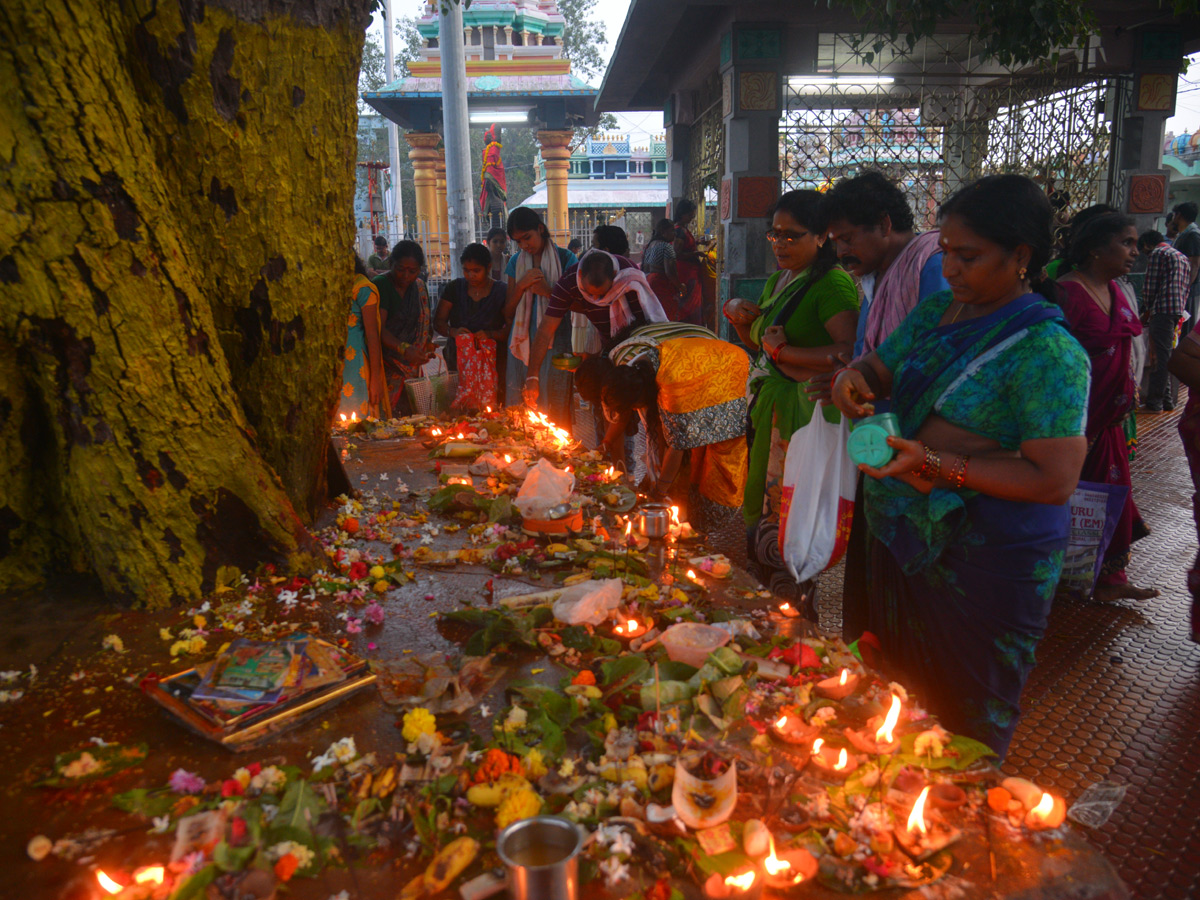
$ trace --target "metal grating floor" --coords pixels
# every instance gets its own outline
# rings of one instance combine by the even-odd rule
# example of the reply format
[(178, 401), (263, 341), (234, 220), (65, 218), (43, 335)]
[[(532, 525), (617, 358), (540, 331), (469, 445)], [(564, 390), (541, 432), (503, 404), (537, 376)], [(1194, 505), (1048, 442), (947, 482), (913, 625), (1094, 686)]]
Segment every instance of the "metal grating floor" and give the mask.
[[(1129, 786), (1123, 801), (1102, 829), (1080, 831), (1113, 862), (1135, 897), (1145, 900), (1200, 900), (1200, 646), (1188, 641), (1190, 602), (1185, 575), (1196, 553), (1197, 543), (1192, 514), (1192, 482), (1176, 428), (1177, 413), (1139, 416), (1139, 452), (1132, 465), (1135, 499), (1153, 533), (1135, 545), (1128, 576), (1135, 585), (1156, 587), (1163, 593), (1157, 600), (1111, 604), (1057, 601), (1022, 703), (1024, 711), (1004, 769), (1062, 791), (1070, 802), (1092, 783), (1111, 782)], [(823, 629), (841, 632), (841, 566), (822, 577), (817, 603)]]

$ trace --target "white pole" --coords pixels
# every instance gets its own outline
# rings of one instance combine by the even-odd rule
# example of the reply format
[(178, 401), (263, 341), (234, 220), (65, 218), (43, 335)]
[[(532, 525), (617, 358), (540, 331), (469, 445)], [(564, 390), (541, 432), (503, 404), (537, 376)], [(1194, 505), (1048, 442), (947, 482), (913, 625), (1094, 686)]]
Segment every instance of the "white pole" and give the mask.
[[(395, 217), (394, 221), (389, 223), (389, 237), (391, 245), (403, 238), (404, 232), (402, 198), (400, 182), (400, 155), (398, 131), (396, 123), (388, 119), (388, 136), (390, 171), (392, 186), (392, 207)], [(391, 0), (384, 0), (385, 24), (385, 68), (387, 81), (389, 85), (394, 81), (394, 66), (393, 43), (394, 23)], [(393, 226), (396, 233), (392, 234)]]
[(441, 66), (443, 113), (443, 137), (445, 148), (448, 221), (448, 248), (452, 278), (462, 277), (459, 253), (474, 237), (474, 209), (471, 197), (470, 150), (463, 22), (461, 0), (448, 0), (440, 4), (439, 19), (439, 45), (441, 49)]

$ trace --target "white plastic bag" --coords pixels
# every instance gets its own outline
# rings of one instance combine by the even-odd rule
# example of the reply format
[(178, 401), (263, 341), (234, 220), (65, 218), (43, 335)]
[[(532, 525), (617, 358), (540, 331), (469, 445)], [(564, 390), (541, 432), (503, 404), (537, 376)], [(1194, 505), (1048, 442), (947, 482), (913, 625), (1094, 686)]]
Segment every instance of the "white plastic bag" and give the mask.
[(846, 551), (853, 512), (857, 472), (846, 450), (849, 429), (844, 417), (835, 425), (825, 419), (823, 409), (818, 407), (809, 423), (792, 435), (785, 461), (783, 477), (779, 537), (781, 554), (789, 570), (798, 582), (804, 582), (837, 563)]
[(433, 356), (425, 363), (421, 367), (421, 375), (426, 377), (431, 376), (445, 374), (449, 371), (444, 358), (442, 347), (438, 347)]
[(557, 469), (547, 460), (541, 459), (529, 472), (516, 497), (515, 504), (525, 519), (545, 519), (549, 509), (567, 502), (575, 485), (574, 474)]
[(568, 625), (585, 624), (598, 625), (607, 618), (610, 611), (617, 608), (621, 602), (624, 584), (620, 579), (609, 579), (600, 581), (587, 581), (566, 588), (553, 605), (553, 613), (556, 620)]

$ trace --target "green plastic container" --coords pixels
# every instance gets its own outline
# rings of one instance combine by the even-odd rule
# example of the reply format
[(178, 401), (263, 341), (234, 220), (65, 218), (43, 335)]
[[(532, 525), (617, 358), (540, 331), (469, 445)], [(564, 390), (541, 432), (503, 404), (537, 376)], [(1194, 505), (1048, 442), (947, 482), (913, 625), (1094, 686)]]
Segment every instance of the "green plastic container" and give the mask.
[(884, 413), (865, 418), (855, 423), (848, 439), (847, 450), (852, 461), (857, 465), (863, 464), (878, 469), (890, 462), (896, 455), (895, 449), (887, 444), (887, 437), (900, 435), (899, 421), (894, 413)]

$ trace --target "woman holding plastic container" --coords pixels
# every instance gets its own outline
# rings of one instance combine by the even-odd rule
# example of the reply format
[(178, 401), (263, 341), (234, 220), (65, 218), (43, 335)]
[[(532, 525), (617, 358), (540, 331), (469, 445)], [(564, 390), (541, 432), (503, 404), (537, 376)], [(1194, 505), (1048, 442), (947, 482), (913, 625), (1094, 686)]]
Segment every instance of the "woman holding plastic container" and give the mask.
[[(757, 303), (736, 297), (726, 304), (723, 312), (745, 346), (754, 354), (748, 384), (749, 410), (747, 428), (749, 459), (743, 509), (750, 558), (757, 565), (759, 578), (779, 596), (791, 599), (803, 596), (811, 616), (815, 587), (811, 582), (799, 587), (784, 566), (778, 542), (783, 466), (791, 436), (809, 422), (817, 404), (804, 390), (810, 377), (833, 369), (832, 359), (852, 351), (857, 322), (858, 292), (848, 273), (837, 267), (835, 248), (828, 238), (821, 194), (815, 191), (791, 191), (782, 195), (771, 215), (771, 227), (767, 234), (779, 269), (770, 277)], [(837, 412), (829, 408), (825, 414), (837, 422)]]
[(931, 295), (873, 352), (836, 373), (832, 400), (844, 414), (857, 418), (872, 413), (871, 400), (890, 396), (901, 436), (887, 438), (895, 457), (878, 468), (859, 466), (867, 474), (865, 511), (871, 534), (868, 626), (880, 639), (886, 657), (948, 728), (988, 744), (1003, 758), (1018, 720), (1020, 692), (1033, 663), (1063, 562), (1070, 519), (1068, 500), (1077, 483), (1086, 450), (1084, 431), (1090, 368), (1087, 355), (1066, 330), (1061, 310), (1030, 285), (1053, 292), (1054, 286), (1040, 277), (1050, 253), (1052, 210), (1043, 190), (1022, 175), (986, 176), (951, 196), (940, 209), (943, 272), (952, 290)]

